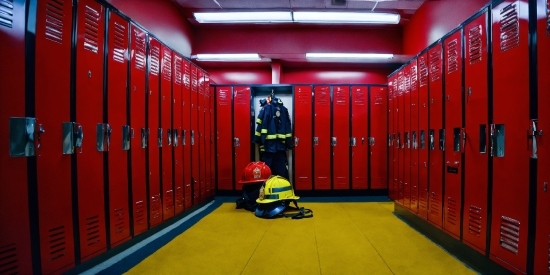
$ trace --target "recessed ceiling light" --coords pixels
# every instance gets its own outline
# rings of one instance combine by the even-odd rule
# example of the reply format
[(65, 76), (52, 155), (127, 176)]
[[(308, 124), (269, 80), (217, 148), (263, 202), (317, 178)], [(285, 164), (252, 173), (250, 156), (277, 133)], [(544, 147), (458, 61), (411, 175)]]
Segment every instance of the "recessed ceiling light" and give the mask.
[(197, 54), (196, 57), (197, 61), (257, 61), (261, 60), (259, 54), (255, 53), (249, 53), (245, 54)]
[(310, 23), (359, 23), (382, 24), (398, 24), (400, 20), (400, 15), (398, 14), (383, 13), (365, 12), (300, 12), (296, 11), (298, 12), (293, 12), (293, 17), (295, 22)]
[(200, 23), (267, 23), (292, 22), (292, 17), (291, 12), (207, 12), (203, 13), (194, 13), (195, 19)]
[(364, 53), (306, 53), (306, 58), (308, 59), (321, 58), (328, 58), (349, 59), (391, 59), (393, 58), (393, 54), (384, 54)]

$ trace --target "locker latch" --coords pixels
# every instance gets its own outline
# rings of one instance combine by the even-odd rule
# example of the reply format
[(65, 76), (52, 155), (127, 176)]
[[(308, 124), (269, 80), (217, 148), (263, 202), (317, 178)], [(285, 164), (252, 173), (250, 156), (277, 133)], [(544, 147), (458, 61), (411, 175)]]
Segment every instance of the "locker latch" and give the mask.
[(162, 147), (162, 140), (163, 134), (163, 130), (162, 128), (158, 128), (158, 137), (157, 139), (158, 147)]
[(491, 156), (498, 157), (504, 157), (505, 139), (505, 125), (503, 124), (491, 124), (490, 134), (491, 136)]
[(234, 138), (234, 147), (240, 147), (240, 142), (239, 138)]
[(187, 130), (182, 130), (182, 145), (185, 146), (186, 144), (186, 134)]
[(441, 151), (445, 151), (445, 129), (440, 129), (439, 132), (439, 148)]
[(141, 148), (146, 148), (147, 146), (147, 140), (148, 134), (147, 136), (145, 128), (141, 128)]
[(173, 143), (174, 147), (178, 147), (179, 145), (179, 138), (178, 131), (179, 130), (175, 129), (173, 131)]
[(407, 147), (407, 149), (410, 149), (411, 148), (410, 133), (411, 132), (406, 132), (405, 135)]
[[(111, 129), (109, 124), (105, 123), (98, 123), (96, 126), (96, 149), (100, 152), (102, 152), (109, 151), (110, 139)], [(107, 146), (104, 145), (107, 144)]]
[(374, 146), (375, 144), (375, 138), (373, 137), (369, 137), (369, 144), (370, 146)]
[(84, 136), (83, 132), (83, 128), (80, 124), (76, 123), (74, 123), (74, 131), (75, 143), (75, 147), (81, 148), (79, 153), (82, 153), (83, 138)]
[(350, 140), (350, 146), (356, 146), (356, 138), (355, 137), (351, 137)]
[(297, 138), (296, 136), (294, 139), (294, 145), (295, 147), (298, 146), (299, 140), (298, 136)]
[(548, 188), (548, 182), (544, 182), (543, 185), (543, 191), (546, 192), (547, 192)]
[(194, 130), (191, 130), (191, 137), (190, 135), (191, 141), (191, 145), (194, 146), (194, 139), (195, 141), (194, 137), (195, 135)]
[(319, 145), (319, 138), (318, 137), (314, 137), (313, 140), (313, 146), (315, 146)]
[[(538, 154), (537, 137), (538, 133), (537, 132), (537, 120), (535, 119), (534, 118), (531, 122), (530, 128), (528, 132), (528, 139), (532, 140), (531, 141), (530, 143), (531, 151), (531, 158), (536, 159), (538, 158)], [(528, 146), (529, 148), (529, 143)]]
[(172, 133), (171, 129), (167, 129), (167, 145), (170, 146), (172, 145)]
[(392, 143), (392, 135), (390, 134), (388, 134), (387, 139), (388, 137), (387, 141), (388, 139), (388, 146), (391, 147)]
[(131, 130), (129, 125), (126, 125), (122, 126), (122, 137), (123, 139), (122, 144), (123, 142), (122, 149), (125, 150), (129, 150), (130, 148)]
[(10, 157), (24, 157), (35, 156), (35, 150), (34, 135), (36, 122), (36, 118), (26, 117), (11, 117), (9, 126), (10, 128)]
[(331, 140), (331, 146), (337, 146), (337, 137), (332, 137)]

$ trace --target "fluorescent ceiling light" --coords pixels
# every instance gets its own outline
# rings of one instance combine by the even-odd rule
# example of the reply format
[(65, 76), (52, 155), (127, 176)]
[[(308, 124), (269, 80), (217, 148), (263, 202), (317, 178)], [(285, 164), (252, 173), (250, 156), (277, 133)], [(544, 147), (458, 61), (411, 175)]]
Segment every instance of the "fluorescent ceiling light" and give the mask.
[(306, 58), (308, 59), (319, 58), (324, 58), (353, 59), (391, 59), (393, 58), (393, 54), (383, 54), (363, 53), (306, 53)]
[(311, 23), (363, 23), (386, 24), (398, 24), (400, 20), (400, 15), (398, 14), (383, 13), (365, 12), (361, 13), (357, 12), (293, 12), (294, 22)]
[(206, 12), (204, 13), (194, 13), (195, 19), (200, 23), (257, 23), (282, 22), (292, 22), (292, 17), (291, 12)]
[(261, 60), (260, 56), (256, 53), (251, 53), (253, 54), (197, 54), (196, 57), (197, 61), (257, 61)]

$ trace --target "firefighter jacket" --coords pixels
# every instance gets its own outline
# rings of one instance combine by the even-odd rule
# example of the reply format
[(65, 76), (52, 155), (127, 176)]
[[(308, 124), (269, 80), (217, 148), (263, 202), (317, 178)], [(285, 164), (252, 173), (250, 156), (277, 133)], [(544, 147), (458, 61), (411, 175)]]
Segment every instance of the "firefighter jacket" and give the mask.
[(256, 142), (260, 144), (260, 151), (265, 152), (285, 151), (292, 148), (292, 132), (290, 118), (287, 107), (285, 107), (280, 99), (273, 98), (271, 104), (264, 106), (260, 112), (257, 121), (257, 126), (255, 136)]

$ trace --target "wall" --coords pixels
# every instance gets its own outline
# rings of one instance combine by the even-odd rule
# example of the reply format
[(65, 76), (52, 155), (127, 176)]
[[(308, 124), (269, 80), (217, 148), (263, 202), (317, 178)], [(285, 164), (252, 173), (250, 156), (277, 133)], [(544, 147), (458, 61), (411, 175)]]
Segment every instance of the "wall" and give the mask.
[(192, 43), (193, 31), (191, 25), (184, 16), (180, 13), (179, 9), (174, 3), (169, 0), (105, 0), (133, 20), (141, 25), (157, 37), (164, 43), (184, 56), (189, 57), (192, 51)]
[(491, 1), (485, 0), (441, 0), (439, 1), (426, 1), (411, 18), (404, 28), (403, 35), (403, 54), (410, 55), (415, 55), (459, 25)]
[[(269, 67), (263, 68), (219, 68), (209, 67), (205, 69), (209, 74), (211, 82), (218, 84), (272, 84), (272, 75), (271, 68), (267, 65)], [(202, 63), (200, 66), (203, 67)]]
[(287, 69), (289, 70), (284, 70), (281, 76), (281, 83), (288, 84), (307, 84), (311, 83), (330, 84), (387, 84), (387, 75), (393, 70), (387, 69), (379, 69), (347, 70), (334, 70), (328, 69), (324, 70), (316, 69)]

